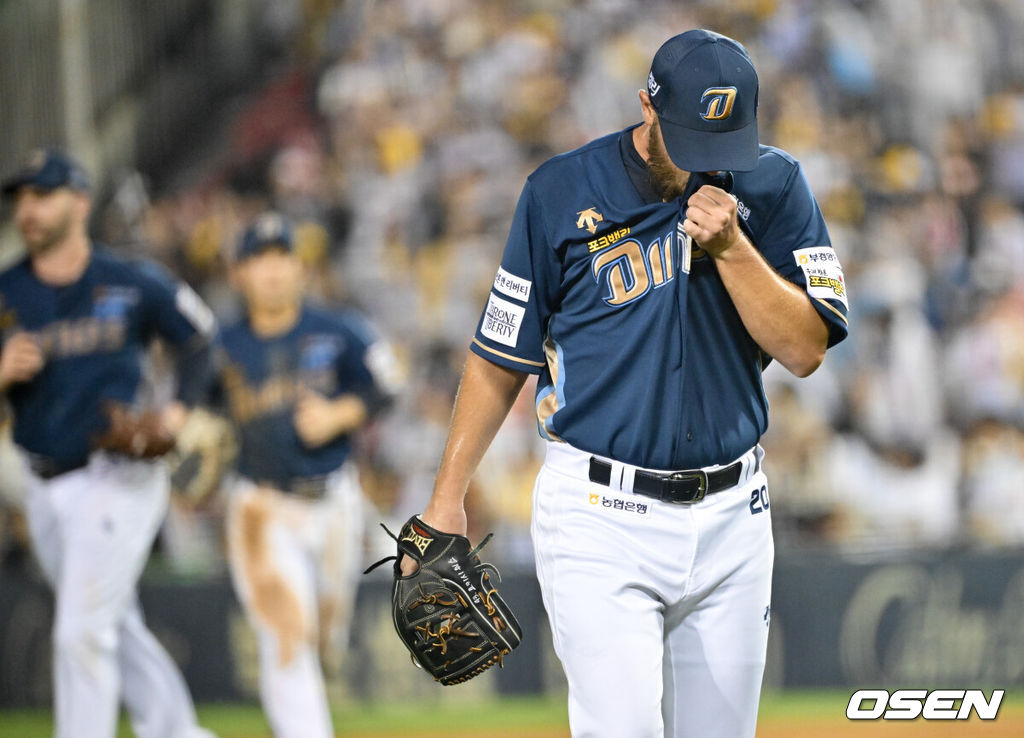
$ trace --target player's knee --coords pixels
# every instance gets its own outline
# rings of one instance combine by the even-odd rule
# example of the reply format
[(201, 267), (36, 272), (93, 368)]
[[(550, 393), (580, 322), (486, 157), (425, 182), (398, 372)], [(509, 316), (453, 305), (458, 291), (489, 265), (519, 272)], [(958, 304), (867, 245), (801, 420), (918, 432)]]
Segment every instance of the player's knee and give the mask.
[(624, 701), (617, 700), (599, 705), (582, 705), (570, 706), (569, 715), (573, 736), (599, 738), (606, 736), (629, 736), (633, 738), (662, 738), (665, 734), (661, 715), (656, 706), (652, 709), (640, 710), (631, 709)]
[(77, 658), (92, 659), (97, 657), (114, 655), (117, 648), (117, 636), (115, 628), (111, 625), (99, 625), (83, 620), (58, 619), (55, 625), (53, 635), (54, 647), (57, 652), (67, 654)]
[(660, 676), (660, 671), (645, 679), (640, 674), (634, 679), (619, 680), (615, 677), (601, 674), (604, 678), (592, 678), (588, 683), (570, 682), (570, 719), (574, 736), (628, 736), (638, 738), (660, 738), (663, 734), (663, 722), (660, 703), (660, 690), (656, 681)]

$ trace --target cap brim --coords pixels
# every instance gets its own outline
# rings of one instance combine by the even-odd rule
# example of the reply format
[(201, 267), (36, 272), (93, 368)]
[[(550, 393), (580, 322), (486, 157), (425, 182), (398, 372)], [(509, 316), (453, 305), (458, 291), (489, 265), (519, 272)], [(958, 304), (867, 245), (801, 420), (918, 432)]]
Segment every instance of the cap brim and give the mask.
[(0, 183), (0, 194), (6, 197), (13, 195), (16, 191), (26, 184), (31, 183), (31, 178), (21, 175), (16, 175)]
[(752, 171), (757, 167), (759, 156), (759, 139), (756, 119), (743, 128), (730, 131), (699, 131), (675, 124), (662, 118), (660, 126), (667, 151), (674, 164), (684, 170), (690, 172), (737, 171)]
[(80, 192), (88, 192), (86, 185), (68, 181), (55, 182), (45, 177), (40, 177), (37, 173), (14, 175), (0, 185), (0, 194), (6, 197), (14, 195), (16, 191), (25, 186), (31, 186), (41, 191), (51, 192), (64, 187)]
[(269, 242), (251, 245), (240, 249), (235, 259), (242, 260), (251, 257), (260, 255), (270, 250), (275, 249), (291, 254), (295, 253), (294, 245), (290, 245), (286, 243), (278, 241)]

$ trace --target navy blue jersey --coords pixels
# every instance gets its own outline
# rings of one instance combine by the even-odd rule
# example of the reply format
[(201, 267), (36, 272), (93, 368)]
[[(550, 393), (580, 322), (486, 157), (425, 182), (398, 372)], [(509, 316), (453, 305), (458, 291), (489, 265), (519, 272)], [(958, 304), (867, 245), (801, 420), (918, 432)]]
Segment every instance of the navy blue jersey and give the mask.
[(304, 304), (297, 324), (284, 334), (268, 338), (255, 335), (246, 319), (225, 330), (220, 339), (221, 359), (220, 387), (229, 414), (236, 424), (240, 434), (239, 472), (250, 479), (286, 490), (299, 480), (326, 475), (344, 464), (351, 451), (351, 437), (345, 434), (317, 448), (308, 448), (302, 442), (294, 426), (296, 400), (303, 386), (331, 399), (350, 392), (360, 396), (372, 412), (381, 407), (386, 395), (371, 370), (375, 340), (367, 325), (354, 314), (333, 312)]
[[(26, 450), (70, 467), (84, 463), (89, 454), (91, 437), (104, 429), (106, 422), (101, 405), (105, 399), (133, 404), (142, 379), (142, 359), (152, 339), (160, 335), (184, 354), (201, 357), (214, 331), (214, 317), (192, 289), (174, 280), (153, 262), (125, 259), (96, 244), (81, 279), (66, 286), (51, 286), (37, 279), (27, 257), (0, 275), (0, 326), (5, 337), (16, 331), (30, 331), (42, 349), (45, 365), (31, 381), (12, 385), (7, 393), (15, 414), (14, 441)], [(190, 366), (190, 372), (203, 373), (203, 367)]]
[[(664, 203), (641, 185), (635, 170), (642, 166), (628, 129), (547, 161), (529, 177), (519, 200), (501, 264), (471, 347), (476, 354), (500, 365), (540, 374), (535, 402), (541, 435), (630, 464), (659, 469), (691, 468), (732, 461), (754, 445), (767, 428), (768, 408), (760, 376), (767, 358), (747, 332), (711, 261), (680, 228), (686, 201), (697, 185), (696, 177), (682, 197)], [(740, 226), (778, 274), (805, 289), (829, 329), (829, 346), (843, 339), (847, 331), (847, 301), (841, 266), (831, 246), (825, 223), (797, 161), (781, 150), (762, 145), (756, 170), (734, 173), (733, 194), (737, 197)]]

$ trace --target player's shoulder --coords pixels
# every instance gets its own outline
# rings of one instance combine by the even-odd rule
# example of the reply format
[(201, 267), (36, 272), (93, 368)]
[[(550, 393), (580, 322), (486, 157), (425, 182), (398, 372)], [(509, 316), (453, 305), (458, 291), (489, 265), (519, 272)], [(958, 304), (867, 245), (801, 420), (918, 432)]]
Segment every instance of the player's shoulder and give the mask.
[(253, 334), (247, 316), (243, 316), (235, 319), (220, 326), (218, 333), (218, 340), (221, 344), (228, 345), (233, 345), (252, 336)]
[(755, 231), (766, 226), (782, 208), (793, 207), (804, 208), (813, 197), (808, 187), (799, 161), (785, 150), (762, 144), (757, 168), (748, 172), (734, 172), (733, 193), (740, 202), (740, 215)]
[(618, 140), (622, 133), (618, 131), (595, 139), (579, 147), (553, 156), (540, 165), (526, 179), (534, 186), (542, 189), (552, 187), (564, 189), (567, 176), (575, 176), (608, 162), (614, 163), (620, 161)]
[(303, 308), (303, 326), (308, 332), (331, 333), (356, 338), (364, 342), (370, 342), (374, 332), (367, 317), (362, 312), (351, 306), (305, 301)]
[(734, 173), (734, 178), (739, 186), (775, 191), (786, 185), (801, 168), (799, 161), (789, 153), (779, 148), (761, 144), (757, 168), (751, 171)]
[[(144, 282), (146, 275), (154, 273), (158, 269), (154, 263), (148, 266), (145, 259), (114, 252), (108, 245), (93, 241), (87, 271), (88, 278), (103, 283), (123, 284)], [(19, 285), (37, 280), (32, 270), (30, 257), (26, 254), (0, 272), (0, 286), (16, 289)]]
[(176, 280), (168, 269), (151, 258), (140, 254), (117, 251), (102, 243), (94, 243), (90, 266), (95, 275), (101, 279), (105, 278), (132, 283), (142, 287), (158, 285), (164, 287), (174, 286)]
[(29, 258), (27, 255), (19, 258), (5, 267), (0, 273), (0, 290), (16, 289), (22, 285), (33, 279)]

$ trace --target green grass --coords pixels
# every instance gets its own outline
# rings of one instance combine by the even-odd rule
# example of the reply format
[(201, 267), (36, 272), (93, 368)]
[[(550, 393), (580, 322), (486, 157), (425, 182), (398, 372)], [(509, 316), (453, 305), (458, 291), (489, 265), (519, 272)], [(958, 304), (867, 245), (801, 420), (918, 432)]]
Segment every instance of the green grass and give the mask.
[(384, 734), (400, 732), (406, 735), (415, 735), (417, 730), (444, 728), (450, 729), (453, 734), (479, 735), (483, 718), (489, 724), (500, 725), (503, 730), (534, 728), (547, 728), (567, 725), (567, 710), (564, 698), (532, 698), (508, 698), (472, 702), (468, 704), (379, 703), (360, 706), (335, 713), (335, 724), (342, 732), (349, 731), (369, 732), (380, 731)]
[[(501, 700), (475, 701), (467, 704), (424, 702), (391, 704), (367, 703), (334, 710), (334, 725), (342, 738), (349, 735), (414, 736), (442, 730), (453, 736), (480, 736), (482, 724), (500, 726), (503, 730), (556, 729), (567, 725), (565, 701), (561, 698), (506, 698)], [(197, 707), (200, 723), (222, 738), (270, 738), (269, 729), (258, 705), (246, 704), (208, 704)], [(52, 732), (52, 719), (48, 710), (0, 710), (0, 734), (5, 738), (42, 738)], [(117, 736), (128, 738), (133, 735), (125, 719)]]
[[(498, 700), (452, 700), (450, 692), (439, 692), (439, 700), (404, 703), (359, 703), (334, 710), (334, 722), (340, 738), (351, 736), (399, 736), (408, 737), (445, 734), (458, 738), (475, 738), (483, 734), (496, 734), (494, 727), (484, 730), (482, 726), (500, 726), (501, 735), (529, 735), (543, 731), (568, 736), (564, 697), (505, 698)], [(846, 726), (845, 709), (853, 689), (769, 692), (763, 696), (758, 721), (763, 725), (776, 724), (825, 723)], [(207, 704), (198, 707), (200, 722), (222, 738), (269, 738), (270, 733), (259, 706), (254, 704)], [(0, 710), (0, 734), (5, 738), (44, 738), (52, 733), (52, 721), (48, 710)], [(1000, 715), (1024, 715), (1024, 690), (1006, 690)], [(130, 738), (132, 732), (123, 720), (118, 737)]]

